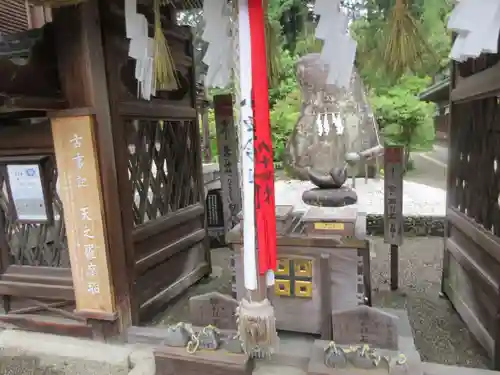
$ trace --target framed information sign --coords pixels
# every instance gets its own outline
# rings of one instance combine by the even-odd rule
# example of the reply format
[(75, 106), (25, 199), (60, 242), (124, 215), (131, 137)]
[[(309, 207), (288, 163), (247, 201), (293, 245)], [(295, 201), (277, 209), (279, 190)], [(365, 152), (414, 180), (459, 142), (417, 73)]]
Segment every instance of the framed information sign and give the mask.
[(10, 201), (15, 214), (16, 221), (23, 223), (37, 224), (47, 224), (51, 222), (53, 218), (52, 201), (49, 190), (49, 179), (46, 174), (48, 172), (47, 163), (50, 157), (46, 156), (1, 158), (0, 163), (5, 165), (7, 173), (7, 188)]

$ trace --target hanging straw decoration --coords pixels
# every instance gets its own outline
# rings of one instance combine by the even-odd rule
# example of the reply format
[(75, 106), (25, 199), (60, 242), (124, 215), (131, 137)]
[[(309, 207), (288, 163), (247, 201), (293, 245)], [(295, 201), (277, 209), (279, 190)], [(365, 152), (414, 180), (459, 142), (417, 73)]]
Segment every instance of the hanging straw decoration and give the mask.
[(171, 3), (171, 0), (154, 0), (154, 43), (155, 47), (154, 60), (154, 72), (155, 88), (158, 90), (164, 90), (171, 91), (179, 89), (179, 83), (175, 67), (175, 63), (172, 56), (169, 46), (164, 34), (161, 21), (161, 6), (165, 6)]
[(267, 67), (268, 82), (270, 87), (274, 87), (277, 86), (281, 70), (280, 57), (280, 42), (279, 37), (280, 33), (276, 29), (275, 25), (272, 24), (269, 18), (268, 13), (268, 0), (263, 0), (263, 7), (266, 13), (265, 16), (265, 23), (266, 45)]
[(388, 72), (398, 76), (402, 74), (408, 69), (414, 71), (419, 69), (422, 64), (422, 60), (421, 56), (428, 55), (437, 60), (435, 52), (432, 50), (421, 29), (421, 25), (417, 19), (413, 16), (410, 9), (411, 3), (407, 0), (396, 0), (387, 22), (387, 29), (384, 30), (385, 36), (382, 40), (385, 44), (383, 52), (383, 57), (385, 62), (385, 68)]

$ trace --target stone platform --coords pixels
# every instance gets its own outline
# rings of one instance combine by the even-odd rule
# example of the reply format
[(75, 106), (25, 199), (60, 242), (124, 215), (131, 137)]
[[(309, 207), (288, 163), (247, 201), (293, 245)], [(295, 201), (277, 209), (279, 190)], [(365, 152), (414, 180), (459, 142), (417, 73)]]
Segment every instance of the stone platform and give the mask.
[[(443, 236), (444, 230), (444, 220), (446, 213), (446, 191), (413, 182), (404, 181), (403, 188), (403, 208), (405, 235), (410, 236)], [(351, 206), (357, 208), (360, 213), (366, 214), (367, 220), (367, 233), (371, 235), (383, 235), (384, 189), (384, 179), (372, 179), (356, 178), (354, 189), (358, 197), (358, 202)], [(294, 211), (306, 211), (311, 207), (302, 201), (302, 194), (310, 189), (314, 189), (315, 185), (308, 181), (292, 180), (281, 180), (275, 182), (275, 193), (276, 205), (294, 205)], [(352, 178), (345, 183), (347, 187), (352, 187)], [(336, 208), (323, 208), (333, 210)]]

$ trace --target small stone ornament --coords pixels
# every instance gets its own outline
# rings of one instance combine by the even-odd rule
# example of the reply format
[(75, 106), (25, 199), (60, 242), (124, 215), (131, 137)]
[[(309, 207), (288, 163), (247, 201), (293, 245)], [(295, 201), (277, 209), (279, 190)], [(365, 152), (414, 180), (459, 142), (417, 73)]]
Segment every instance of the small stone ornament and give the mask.
[(186, 327), (185, 323), (182, 322), (175, 325), (168, 325), (167, 330), (163, 344), (168, 346), (177, 347), (186, 347), (188, 344), (192, 336), (189, 329)]
[(367, 345), (363, 345), (362, 347), (356, 347), (348, 351), (347, 355), (350, 363), (356, 368), (361, 369), (365, 369), (367, 370), (376, 368), (382, 363), (379, 355), (378, 357), (374, 350)]
[(193, 354), (199, 350), (209, 350), (213, 351), (218, 349), (221, 345), (221, 339), (219, 331), (215, 327), (208, 325), (210, 326), (205, 327), (197, 334), (193, 334), (190, 340), (187, 344), (186, 349), (188, 353)]
[(395, 359), (388, 356), (379, 356), (376, 351), (367, 345), (359, 346), (353, 346), (344, 349), (337, 346), (334, 342), (331, 342), (325, 349), (324, 362), (327, 367), (339, 369), (352, 368), (363, 370), (381, 370), (385, 369), (388, 373), (396, 375), (408, 373), (407, 364), (407, 360), (405, 354), (399, 354)]
[(216, 328), (212, 326), (208, 326), (204, 328), (201, 331), (198, 336), (199, 344), (199, 349), (210, 350), (216, 350), (220, 347), (221, 341), (220, 334)]
[(337, 347), (335, 343), (332, 341), (325, 350), (324, 362), (327, 367), (332, 368), (346, 368), (348, 364), (347, 363), (347, 358), (342, 348)]

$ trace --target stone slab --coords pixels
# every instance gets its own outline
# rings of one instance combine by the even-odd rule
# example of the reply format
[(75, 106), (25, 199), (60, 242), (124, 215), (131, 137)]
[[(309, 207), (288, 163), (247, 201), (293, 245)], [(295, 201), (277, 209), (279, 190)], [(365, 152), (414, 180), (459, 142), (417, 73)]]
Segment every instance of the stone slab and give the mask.
[[(0, 373), (16, 375), (32, 374), (61, 375), (85, 375), (89, 374), (98, 375), (154, 375), (155, 371), (152, 349), (108, 344), (94, 341), (62, 336), (10, 330), (0, 332)], [(22, 369), (25, 372), (14, 372)]]
[(236, 321), (235, 312), (238, 305), (238, 301), (231, 297), (217, 292), (212, 292), (192, 297), (189, 300), (190, 319), (193, 325), (202, 326), (212, 325), (220, 329), (225, 329), (229, 330), (236, 329)]
[(362, 305), (352, 309), (341, 311), (332, 311), (332, 318), (333, 340), (336, 344), (350, 345), (356, 345), (362, 343), (378, 348), (394, 350), (398, 350), (398, 330), (397, 317), (388, 313), (373, 307)]

